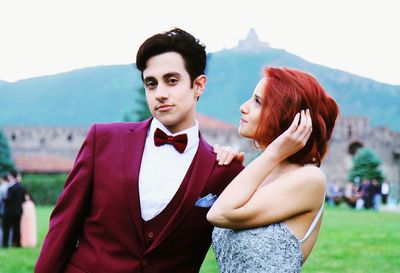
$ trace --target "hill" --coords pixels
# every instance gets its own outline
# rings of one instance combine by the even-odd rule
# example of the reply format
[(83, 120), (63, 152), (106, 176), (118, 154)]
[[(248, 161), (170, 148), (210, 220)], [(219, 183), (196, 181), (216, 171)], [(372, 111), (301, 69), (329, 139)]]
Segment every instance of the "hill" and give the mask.
[[(315, 76), (329, 93), (334, 97), (340, 106), (342, 115), (357, 115), (368, 116), (374, 126), (386, 126), (400, 132), (400, 87), (378, 82), (339, 70), (311, 63), (284, 50), (272, 48), (266, 43), (259, 41), (255, 33), (251, 31), (246, 39), (240, 41), (237, 47), (216, 52), (210, 53), (207, 72), (208, 80), (206, 91), (199, 102), (198, 111), (205, 114), (236, 125), (240, 117), (239, 108), (242, 103), (248, 99), (260, 77), (262, 65), (283, 66), (304, 70)], [(120, 121), (124, 113), (135, 106), (136, 91), (141, 85), (140, 76), (133, 65), (113, 65), (80, 69), (69, 72), (47, 76), (32, 78), (11, 83), (0, 81), (0, 97), (1, 104), (0, 125), (67, 125), (86, 126), (95, 122), (107, 122)]]

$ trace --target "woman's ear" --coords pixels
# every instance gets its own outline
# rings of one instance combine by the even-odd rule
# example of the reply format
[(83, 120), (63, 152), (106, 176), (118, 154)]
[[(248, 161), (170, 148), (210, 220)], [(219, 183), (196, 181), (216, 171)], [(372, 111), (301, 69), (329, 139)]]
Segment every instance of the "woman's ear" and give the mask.
[(193, 87), (194, 89), (194, 93), (195, 97), (199, 98), (202, 94), (204, 91), (207, 80), (207, 77), (204, 75), (199, 75), (194, 81)]

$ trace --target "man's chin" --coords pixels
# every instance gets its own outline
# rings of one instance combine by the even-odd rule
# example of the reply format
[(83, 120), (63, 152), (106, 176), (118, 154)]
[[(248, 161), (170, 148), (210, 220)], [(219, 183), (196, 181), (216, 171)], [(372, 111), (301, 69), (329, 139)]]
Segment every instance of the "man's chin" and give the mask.
[(156, 116), (156, 117), (163, 125), (167, 127), (172, 127), (177, 125), (175, 124), (179, 123), (174, 119), (161, 116), (160, 118), (160, 116)]

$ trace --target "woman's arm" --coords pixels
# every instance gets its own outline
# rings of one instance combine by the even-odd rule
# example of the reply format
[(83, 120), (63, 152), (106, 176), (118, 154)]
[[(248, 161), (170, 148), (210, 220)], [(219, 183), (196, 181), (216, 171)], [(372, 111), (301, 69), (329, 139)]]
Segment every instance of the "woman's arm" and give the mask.
[[(323, 197), (326, 187), (326, 178), (323, 172), (319, 168), (312, 166), (308, 166), (296, 170), (282, 176), (275, 181), (257, 189), (243, 206), (233, 209), (228, 209), (223, 199), (218, 199), (208, 213), (207, 218), (213, 225), (226, 228), (237, 229), (249, 228), (262, 226), (288, 219), (299, 214), (309, 212), (318, 208), (323, 203)], [(236, 197), (233, 193), (230, 197), (232, 202)]]
[(240, 217), (240, 213), (256, 192), (260, 185), (272, 170), (275, 167), (282, 161), (299, 150), (304, 147), (311, 133), (312, 129), (311, 117), (308, 110), (306, 111), (301, 111), (301, 121), (300, 118), (300, 113), (297, 114), (291, 126), (280, 136), (269, 145), (260, 156), (254, 160), (233, 180), (219, 197), (210, 210), (207, 215), (207, 219), (213, 224), (218, 226), (231, 221), (236, 224), (249, 216)]

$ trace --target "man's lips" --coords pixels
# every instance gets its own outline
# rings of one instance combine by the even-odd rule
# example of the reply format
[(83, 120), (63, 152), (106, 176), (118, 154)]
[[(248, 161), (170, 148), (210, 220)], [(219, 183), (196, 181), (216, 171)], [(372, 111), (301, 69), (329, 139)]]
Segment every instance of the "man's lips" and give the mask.
[(167, 104), (164, 104), (156, 106), (156, 110), (162, 112), (168, 111), (173, 108), (173, 105)]
[(241, 117), (240, 123), (247, 123), (247, 121), (242, 118)]

